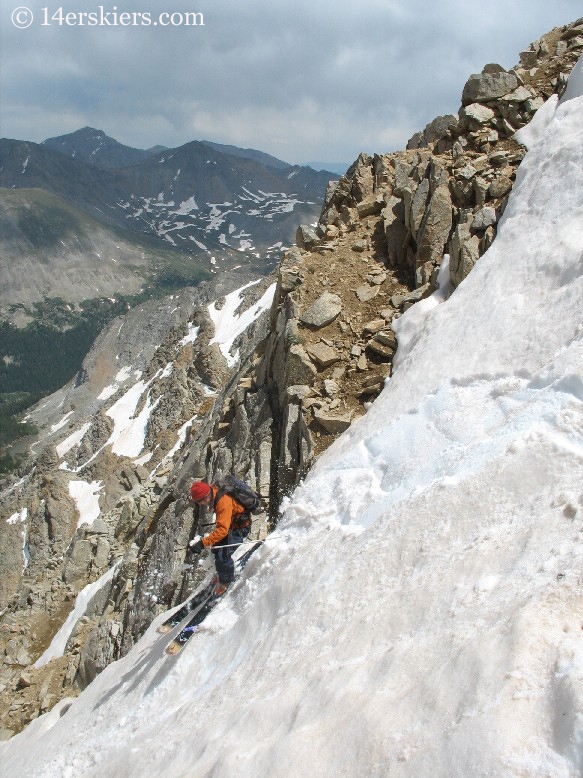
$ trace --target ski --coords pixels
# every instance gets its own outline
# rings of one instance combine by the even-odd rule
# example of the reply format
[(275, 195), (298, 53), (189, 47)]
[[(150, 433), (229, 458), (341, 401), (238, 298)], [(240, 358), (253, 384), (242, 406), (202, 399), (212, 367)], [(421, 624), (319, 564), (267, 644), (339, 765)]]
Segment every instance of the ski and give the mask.
[(213, 576), (213, 580), (196, 593), (189, 598), (182, 606), (160, 625), (158, 626), (157, 631), (162, 634), (166, 634), (177, 626), (190, 614), (209, 598), (213, 591), (216, 581)]
[[(189, 612), (191, 616), (186, 624), (166, 648), (166, 653), (170, 655), (175, 655), (179, 653), (191, 637), (199, 625), (218, 602), (230, 589), (230, 585), (222, 594), (216, 594), (214, 591), (215, 584), (211, 584), (196, 595), (197, 603)], [(249, 549), (245, 551), (235, 563), (235, 577), (238, 578), (254, 551), (262, 545), (261, 541), (254, 543)]]

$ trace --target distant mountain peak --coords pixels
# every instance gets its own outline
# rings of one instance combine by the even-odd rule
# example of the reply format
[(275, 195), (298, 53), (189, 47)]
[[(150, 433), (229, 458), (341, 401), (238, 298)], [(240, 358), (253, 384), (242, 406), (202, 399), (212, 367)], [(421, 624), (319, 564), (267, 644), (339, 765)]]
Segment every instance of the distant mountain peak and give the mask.
[(64, 135), (46, 139), (41, 145), (101, 168), (118, 168), (137, 164), (152, 156), (152, 152), (127, 146), (110, 137), (102, 130), (86, 126), (78, 130)]

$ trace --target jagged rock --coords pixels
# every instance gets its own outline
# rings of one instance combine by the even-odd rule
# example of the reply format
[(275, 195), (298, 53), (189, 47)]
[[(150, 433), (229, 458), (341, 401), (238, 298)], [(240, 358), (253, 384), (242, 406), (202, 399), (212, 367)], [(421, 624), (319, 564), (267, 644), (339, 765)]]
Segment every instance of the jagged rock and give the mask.
[(406, 261), (406, 244), (408, 236), (405, 221), (404, 202), (400, 199), (392, 196), (382, 212), (383, 224), (386, 243), (386, 248), (389, 264), (393, 267), (401, 265)]
[(462, 95), (462, 105), (467, 106), (473, 103), (494, 100), (503, 96), (511, 92), (517, 88), (518, 84), (518, 79), (514, 73), (507, 72), (502, 69), (496, 72), (488, 71), (484, 69), (482, 74), (475, 74), (471, 75), (464, 87)]
[(452, 204), (449, 189), (445, 184), (437, 187), (430, 199), (422, 221), (417, 240), (418, 242), (417, 259), (416, 263), (418, 267), (426, 263), (430, 263), (435, 266), (441, 263), (447, 242), (451, 231), (453, 219)]
[(358, 298), (361, 302), (367, 302), (373, 299), (378, 295), (379, 291), (379, 286), (375, 285), (367, 285), (369, 284), (360, 286), (356, 290), (356, 294)]
[(480, 125), (486, 124), (493, 120), (495, 116), (495, 112), (490, 108), (479, 103), (473, 103), (464, 107), (460, 111), (460, 117), (464, 119), (472, 121)]
[(367, 251), (369, 247), (369, 243), (363, 239), (354, 242), (351, 247), (353, 251), (361, 253)]
[(399, 294), (391, 296), (391, 305), (395, 308), (402, 308), (405, 304), (418, 302), (420, 300), (427, 294), (428, 288), (427, 286), (413, 290), (413, 291), (406, 294)]
[(328, 292), (324, 292), (300, 317), (300, 321), (304, 324), (317, 328), (325, 326), (335, 320), (342, 310), (342, 300), (338, 295)]
[(500, 98), (501, 101), (509, 103), (520, 103), (533, 98), (533, 94), (529, 90), (523, 86), (518, 86), (516, 89), (508, 94), (506, 94)]
[(89, 635), (80, 653), (77, 671), (77, 680), (82, 690), (87, 687), (106, 666), (115, 659), (115, 637), (110, 633), (110, 624), (105, 621), (99, 624)]
[(82, 539), (75, 542), (66, 560), (63, 572), (63, 580), (67, 583), (73, 583), (84, 579), (88, 575), (91, 563), (94, 555), (92, 542)]
[(109, 535), (109, 529), (105, 521), (101, 518), (97, 518), (87, 529), (87, 535)]
[(33, 662), (27, 650), (23, 646), (18, 652), (15, 658), (17, 664), (24, 667), (28, 667)]
[(397, 340), (396, 336), (392, 330), (386, 329), (376, 333), (374, 337), (374, 341), (378, 342), (394, 350), (398, 349), (397, 348)]
[(509, 177), (501, 176), (490, 183), (488, 189), (488, 194), (494, 198), (503, 198), (512, 188), (513, 182)]
[(286, 382), (288, 385), (311, 384), (317, 372), (316, 368), (311, 361), (303, 347), (300, 345), (294, 345), (289, 350), (286, 362), (286, 374), (287, 378)]
[(406, 224), (415, 239), (421, 225), (430, 194), (430, 183), (428, 179), (423, 179), (412, 196), (407, 189), (405, 190)]
[(473, 182), (474, 194), (476, 206), (480, 208), (484, 206), (489, 190), (489, 181), (477, 175)]
[(496, 212), (494, 208), (488, 206), (480, 209), (474, 216), (472, 223), (472, 230), (484, 230), (493, 225), (497, 222)]
[(430, 144), (440, 140), (446, 136), (451, 131), (455, 131), (458, 124), (458, 118), (453, 115), (445, 115), (438, 117), (428, 124), (422, 132), (416, 133), (409, 140), (406, 147), (408, 149), (414, 149), (427, 147)]
[(535, 98), (529, 98), (524, 102), (524, 106), (525, 110), (532, 114), (534, 114), (544, 104), (544, 100), (541, 95)]
[(365, 378), (362, 384), (362, 387), (358, 395), (360, 397), (368, 397), (372, 395), (377, 394), (384, 388), (384, 384), (386, 379), (385, 375), (374, 374)]
[(278, 280), (280, 292), (286, 294), (292, 291), (303, 283), (303, 277), (299, 269), (302, 259), (301, 253), (296, 246), (286, 253), (280, 265)]
[(370, 272), (366, 279), (368, 282), (370, 284), (379, 286), (382, 285), (387, 278), (387, 273), (381, 270)]
[(335, 349), (322, 342), (306, 346), (306, 351), (311, 358), (322, 368), (326, 368), (340, 360), (340, 357)]
[(141, 516), (133, 510), (134, 504), (132, 500), (128, 499), (122, 503), (122, 507), (120, 517), (114, 533), (115, 537), (124, 540), (133, 535), (141, 520)]
[(450, 277), (455, 286), (458, 286), (461, 282), (469, 273), (479, 257), (480, 244), (479, 237), (471, 235), (468, 223), (462, 223), (456, 227), (449, 245), (450, 263)]
[(365, 201), (357, 204), (357, 212), (360, 219), (364, 218), (381, 212), (385, 204), (384, 196), (379, 195), (372, 200)]
[(124, 467), (120, 472), (120, 481), (124, 487), (127, 491), (131, 491), (138, 482), (137, 476), (133, 468), (129, 467)]
[(395, 334), (389, 330), (384, 330), (377, 333), (372, 339), (368, 341), (366, 348), (383, 359), (389, 361), (392, 359), (397, 348), (397, 342)]
[(336, 435), (342, 433), (351, 426), (351, 417), (348, 415), (338, 415), (332, 414), (323, 408), (319, 409), (315, 407), (313, 413), (315, 419), (318, 423), (327, 433)]
[(372, 168), (373, 158), (369, 155), (365, 153), (361, 153), (355, 162), (349, 169), (345, 177), (352, 180), (351, 189), (351, 193), (355, 203), (362, 202), (370, 198), (374, 190), (374, 180)]
[(323, 383), (324, 385), (324, 390), (325, 394), (329, 397), (333, 397), (338, 394), (340, 390), (340, 386), (335, 380), (331, 379), (325, 379)]
[[(386, 322), (384, 318), (380, 319), (375, 319), (366, 323), (363, 328), (363, 332), (370, 334), (374, 334), (382, 329), (386, 326)], [(360, 351), (358, 355), (360, 355)]]
[(289, 401), (297, 403), (305, 400), (313, 394), (313, 391), (311, 387), (307, 385), (292, 385), (287, 388), (287, 394)]
[(215, 343), (200, 350), (195, 360), (195, 365), (203, 382), (212, 388), (216, 389), (223, 386), (228, 377), (229, 373), (227, 364), (218, 344)]
[(502, 150), (498, 150), (489, 155), (489, 161), (493, 166), (498, 167), (505, 164), (508, 160), (509, 155), (507, 151)]
[(310, 249), (318, 243), (320, 239), (314, 229), (308, 225), (304, 224), (301, 224), (296, 231), (296, 242), (299, 247), (303, 249)]
[(394, 160), (394, 167), (395, 171), (393, 189), (393, 195), (398, 198), (403, 198), (406, 189), (410, 189), (411, 183), (411, 176), (416, 166), (408, 160), (399, 157)]
[(108, 567), (110, 551), (110, 544), (104, 537), (98, 537), (93, 560), (93, 566), (99, 571)]

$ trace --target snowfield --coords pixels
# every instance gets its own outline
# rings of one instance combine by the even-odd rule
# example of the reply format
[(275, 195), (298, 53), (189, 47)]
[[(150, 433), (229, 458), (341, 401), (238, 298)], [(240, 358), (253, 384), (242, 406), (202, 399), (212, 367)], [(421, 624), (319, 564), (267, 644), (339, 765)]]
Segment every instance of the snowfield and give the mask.
[[(169, 639), (154, 632), (163, 615), (125, 658), (107, 668), (73, 704), (63, 703), (0, 748), (4, 774), (45, 778), (152, 776), (168, 778), (258, 778), (353, 776), (575, 778), (583, 773), (583, 417), (583, 82), (581, 60), (564, 99), (548, 108), (531, 141), (494, 244), (458, 289), (441, 304), (412, 310), (398, 321), (406, 342), (393, 377), (369, 412), (330, 447), (286, 504), (279, 530), (250, 561), (244, 576), (175, 660), (163, 654)], [(413, 335), (407, 317), (417, 317)]]

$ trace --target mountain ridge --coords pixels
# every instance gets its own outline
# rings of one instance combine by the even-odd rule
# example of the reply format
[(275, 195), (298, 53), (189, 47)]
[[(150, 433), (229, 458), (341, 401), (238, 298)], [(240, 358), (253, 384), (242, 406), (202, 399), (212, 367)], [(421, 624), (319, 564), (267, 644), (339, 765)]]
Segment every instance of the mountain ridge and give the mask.
[[(427, 682), (411, 663), (391, 677), (390, 666), (412, 654), (417, 626), (431, 639), (436, 623), (434, 607), (403, 610), (416, 597), (426, 572), (431, 582), (443, 579), (432, 552), (437, 532), (451, 539), (452, 570), (467, 559), (464, 575), (438, 603), (445, 624), (465, 635), (471, 606), (477, 651), (463, 654), (471, 667), (483, 657), (483, 613), (499, 583), (481, 571), (479, 548), (489, 542), (497, 560), (503, 539), (490, 515), (463, 534), (476, 507), (462, 489), (468, 472), (429, 470), (424, 465), (463, 462), (464, 447), (486, 422), (494, 432), (514, 413), (516, 400), (540, 387), (557, 395), (578, 384), (558, 376), (521, 376), (517, 351), (508, 374), (489, 376), (468, 344), (479, 328), (462, 331), (466, 350), (458, 356), (455, 342), (440, 343), (431, 323), (447, 316), (445, 305), (429, 320), (426, 314), (450, 293), (440, 274), (444, 252), (451, 255), (451, 284), (460, 287), (493, 245), (524, 153), (512, 135), (530, 122), (543, 95), (555, 105), (561, 85), (556, 75), (570, 66), (582, 47), (575, 24), (534, 44), (514, 72), (497, 70), (513, 91), (483, 98), (487, 112), (463, 105), (458, 116), (428, 127), (407, 151), (360, 157), (327, 196), (316, 227), (305, 223), (278, 268), (272, 308), (254, 309), (270, 290), (273, 278), (220, 298), (210, 289), (195, 312), (185, 295), (165, 302), (159, 327), (176, 302), (180, 325), (152, 344), (153, 357), (145, 365), (120, 354), (124, 320), (108, 328), (107, 371), (96, 349), (75, 381), (33, 411), (45, 437), (39, 461), (5, 483), (3, 534), (7, 609), (1, 637), (8, 658), (5, 726), (13, 732), (66, 693), (75, 694), (114, 660), (128, 655), (159, 612), (178, 603), (200, 578), (182, 570), (190, 538), (205, 527), (206, 516), (193, 514), (186, 498), (189, 481), (231, 471), (248, 479), (268, 502), (271, 524), (310, 469), (314, 479), (293, 498), (292, 521), (282, 532), (298, 533), (291, 547), (312, 556), (313, 586), (307, 594), (319, 617), (304, 634), (301, 608), (294, 611), (295, 639), (327, 656), (326, 682), (345, 677), (338, 702), (363, 679), (371, 649), (384, 685), (368, 673), (369, 695), (347, 701), (356, 708), (373, 700), (366, 713), (376, 722), (375, 695), (395, 690), (397, 716), (409, 698), (420, 704), (427, 698)], [(63, 656), (37, 670), (30, 665), (50, 640), (50, 630), (32, 640), (31, 620), (53, 619), (53, 634), (84, 584), (101, 578), (120, 557), (122, 561), (74, 628)], [(260, 590), (271, 621), (285, 627), (288, 598), (302, 579), (302, 555), (283, 546), (292, 573), (281, 588), (267, 564), (274, 588)], [(410, 749), (391, 741), (393, 729), (382, 742), (361, 734), (397, 770), (406, 770), (418, 752), (419, 719), (409, 706), (411, 730), (402, 734)], [(125, 457), (109, 449), (119, 408), (135, 397), (135, 416), (123, 419), (134, 432), (147, 417), (141, 449)], [(373, 526), (388, 493), (397, 509), (411, 469), (421, 467), (424, 488), (384, 526)], [(98, 520), (78, 528), (83, 508), (68, 492), (72, 480), (97, 490)], [(263, 311), (233, 344), (215, 341), (221, 310), (235, 327), (249, 310)], [(371, 642), (348, 656), (336, 650), (356, 612)], [(298, 707), (291, 693), (285, 727), (263, 742), (252, 732), (253, 748), (280, 742), (281, 731), (306, 744), (305, 729), (295, 727)], [(463, 426), (464, 398), (478, 387), (491, 413), (467, 430)], [(575, 491), (552, 505), (556, 538), (580, 510)], [(345, 577), (346, 611), (330, 633), (326, 631), (334, 612), (326, 595), (337, 577)], [(352, 598), (354, 580), (367, 580), (385, 618), (379, 620)], [(475, 709), (460, 718), (467, 676), (452, 664), (460, 685), (460, 704), (451, 706), (451, 726), (474, 729)], [(510, 668), (505, 692), (527, 707), (533, 688)], [(396, 363), (395, 387), (401, 386), (398, 408), (369, 405), (383, 390)], [(567, 554), (553, 550), (545, 592), (571, 583), (560, 578)], [(443, 521), (433, 528), (433, 508), (458, 489), (459, 522), (443, 509)], [(245, 638), (257, 634), (251, 623), (258, 608), (242, 621), (230, 610), (215, 640), (246, 623)], [(519, 479), (533, 439), (515, 440), (513, 478)], [(346, 429), (350, 432), (334, 447), (344, 455), (340, 469), (325, 477), (333, 455), (317, 459)], [(431, 341), (443, 359), (416, 366), (416, 344)], [(432, 392), (432, 382), (449, 367), (449, 348), (458, 373), (442, 392)], [(262, 644), (271, 672), (281, 660), (276, 632)], [(101, 414), (75, 400), (94, 384), (101, 393)], [(507, 524), (528, 513), (528, 488), (524, 488)], [(429, 701), (443, 700), (442, 665), (436, 668)], [(322, 687), (315, 672), (307, 711), (318, 711)], [(345, 561), (337, 571), (322, 563), (331, 543)], [(133, 347), (139, 352), (140, 312), (131, 312)], [(460, 446), (446, 459), (434, 454), (449, 437)], [(492, 67), (470, 78), (474, 87), (488, 88)], [(367, 485), (363, 491), (362, 466), (380, 452)], [(496, 300), (480, 300), (484, 321), (496, 314)], [(480, 504), (487, 504), (495, 482), (483, 478)], [(503, 360), (500, 330), (486, 348)], [(168, 678), (156, 667), (150, 682), (163, 691)], [(525, 647), (530, 645), (529, 612), (522, 611)], [(341, 724), (341, 738), (354, 734), (353, 716)], [(335, 500), (351, 504), (343, 515), (328, 510)], [(383, 411), (399, 417), (389, 431), (383, 428)], [(419, 378), (412, 392), (405, 390), (408, 368)], [(385, 595), (402, 582), (396, 609)], [(325, 696), (321, 723), (330, 722), (330, 696)], [(508, 321), (518, 295), (501, 303)], [(465, 326), (462, 315), (448, 326), (453, 335)], [(533, 281), (523, 263), (524, 282), (540, 289), (539, 276)], [(185, 660), (196, 677), (201, 670), (194, 655)], [(342, 744), (337, 741), (333, 763), (341, 769)], [(386, 646), (378, 643), (379, 624), (387, 625)], [(353, 445), (363, 427), (372, 442)], [(410, 532), (418, 508), (426, 521)], [(388, 567), (376, 574), (379, 549)], [(551, 698), (558, 684), (556, 672), (547, 689)], [(26, 570), (21, 559), (28, 541), (30, 557)], [(547, 503), (537, 502), (543, 528)], [(544, 321), (532, 337), (544, 341)], [(494, 442), (502, 450), (507, 442), (502, 432)], [(325, 730), (326, 743), (338, 733), (334, 727)], [(253, 531), (260, 537), (266, 526), (258, 520)], [(474, 289), (487, 272), (486, 266), (471, 284)], [(192, 769), (191, 746), (182, 763)], [(99, 682), (79, 706), (99, 693)], [(345, 555), (356, 543), (363, 553)], [(509, 635), (506, 621), (496, 638)], [(14, 696), (23, 704), (9, 711)], [(217, 685), (216, 705), (225, 697)], [(443, 742), (442, 720), (435, 738)], [(463, 285), (454, 300), (466, 299)], [(545, 459), (555, 467), (558, 453)], [(410, 429), (426, 431), (409, 439)]]

